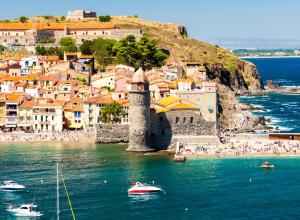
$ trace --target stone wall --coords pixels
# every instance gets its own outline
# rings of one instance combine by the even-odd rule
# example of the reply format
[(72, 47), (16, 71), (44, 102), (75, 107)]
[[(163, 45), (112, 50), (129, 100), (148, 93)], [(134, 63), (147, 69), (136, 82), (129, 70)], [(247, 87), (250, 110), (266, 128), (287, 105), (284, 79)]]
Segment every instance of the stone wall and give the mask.
[(159, 149), (165, 149), (172, 148), (172, 146), (177, 141), (178, 137), (182, 137), (188, 145), (190, 137), (211, 136), (217, 137), (217, 130), (215, 122), (209, 122), (205, 121), (199, 111), (200, 110), (172, 110), (167, 112), (158, 114), (157, 115), (153, 112), (151, 115), (151, 137), (152, 143), (154, 148)]
[(128, 143), (129, 141), (129, 125), (127, 124), (99, 124), (97, 125), (96, 126), (96, 143)]

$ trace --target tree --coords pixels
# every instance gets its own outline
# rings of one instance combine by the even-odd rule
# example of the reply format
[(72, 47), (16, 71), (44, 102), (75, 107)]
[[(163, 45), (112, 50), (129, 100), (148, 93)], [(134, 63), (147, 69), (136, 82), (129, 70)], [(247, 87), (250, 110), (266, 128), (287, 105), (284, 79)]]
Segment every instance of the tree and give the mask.
[(39, 45), (35, 47), (35, 51), (36, 55), (55, 55), (59, 56), (60, 59), (63, 59), (63, 52), (61, 48), (56, 47), (52, 47), (46, 48), (43, 46), (42, 46)]
[(46, 55), (47, 53), (46, 48), (43, 46), (38, 45), (38, 46), (35, 47), (35, 53), (38, 55)]
[(64, 37), (60, 39), (60, 45), (62, 50), (66, 52), (76, 52), (77, 50), (77, 48), (75, 44), (75, 39), (74, 39), (71, 37)]
[(107, 123), (117, 123), (121, 122), (122, 117), (124, 117), (126, 113), (125, 112), (120, 104), (114, 101), (114, 102), (111, 103), (102, 108), (100, 111), (101, 118), (102, 122)]
[(74, 79), (80, 81), (85, 85), (87, 85), (87, 81), (86, 78), (77, 77)]
[(4, 52), (5, 51), (5, 47), (2, 45), (0, 45), (0, 53)]
[(106, 66), (113, 63), (113, 59), (115, 55), (113, 52), (113, 48), (116, 42), (115, 40), (109, 39), (103, 39), (99, 38), (94, 40), (92, 45), (90, 49), (91, 49), (91, 52), (95, 54), (95, 58), (97, 62), (102, 69), (105, 69)]
[(87, 40), (82, 43), (84, 44), (81, 44), (79, 50), (80, 50), (82, 54), (89, 55), (93, 54), (92, 47), (94, 43), (94, 41)]
[(60, 21), (65, 21), (65, 16), (61, 16), (60, 19)]
[(25, 23), (28, 19), (27, 17), (23, 16), (22, 15), (19, 19), (19, 20), (21, 23)]
[(103, 16), (100, 16), (98, 17), (100, 22), (110, 22), (111, 20), (111, 16), (107, 15)]
[(136, 41), (135, 36), (130, 35), (125, 38), (121, 40), (114, 46), (113, 50), (117, 58), (117, 62), (125, 64), (133, 67), (137, 70), (141, 66), (145, 71), (154, 67), (161, 67), (164, 61), (168, 56), (167, 54), (157, 48), (155, 41), (147, 37), (143, 37), (138, 41)]

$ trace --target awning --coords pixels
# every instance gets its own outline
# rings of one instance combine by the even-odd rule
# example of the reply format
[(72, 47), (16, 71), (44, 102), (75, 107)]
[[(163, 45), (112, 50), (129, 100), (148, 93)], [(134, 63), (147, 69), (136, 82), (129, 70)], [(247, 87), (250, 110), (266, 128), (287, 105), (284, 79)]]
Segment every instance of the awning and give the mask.
[(70, 125), (69, 128), (76, 129), (81, 129), (82, 127), (82, 125)]

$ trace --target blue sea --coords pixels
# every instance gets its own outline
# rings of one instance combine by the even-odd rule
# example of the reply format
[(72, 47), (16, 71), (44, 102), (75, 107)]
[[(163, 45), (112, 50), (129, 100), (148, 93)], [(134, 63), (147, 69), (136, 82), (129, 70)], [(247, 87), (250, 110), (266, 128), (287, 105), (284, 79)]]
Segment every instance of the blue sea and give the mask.
[[(264, 116), (271, 119), (270, 125), (276, 128), (280, 129), (281, 132), (300, 132), (300, 95), (274, 94), (263, 96), (255, 96), (241, 97), (240, 100), (244, 103), (253, 105), (265, 109), (262, 111), (258, 111), (254, 113), (257, 115)], [(257, 58), (253, 59), (246, 59), (256, 65), (262, 77), (263, 81), (266, 86), (266, 80), (273, 80), (274, 82), (286, 87), (300, 87), (300, 58)]]
[[(263, 170), (259, 167), (266, 158), (216, 159), (189, 160), (185, 163), (175, 163), (170, 156), (163, 155), (149, 156), (125, 152), (126, 146), (110, 145), (80, 146), (54, 145), (6, 145), (0, 147), (0, 177), (1, 181), (12, 179), (27, 186), (27, 190), (22, 193), (10, 193), (0, 192), (0, 220), (27, 219), (10, 217), (6, 211), (6, 207), (10, 204), (17, 205), (34, 201), (44, 215), (40, 219), (47, 220), (56, 219), (56, 161), (59, 161), (71, 199), (76, 219), (81, 220), (101, 219), (106, 220), (121, 219), (144, 220), (161, 219), (165, 220), (206, 219), (212, 220), (235, 219), (300, 219), (300, 174), (300, 158), (267, 158), (271, 163), (277, 166), (272, 170)], [(128, 197), (127, 191), (133, 181), (141, 181), (155, 184), (161, 186), (166, 192), (161, 194)], [(67, 199), (61, 184), (60, 196), (62, 220), (72, 220), (72, 218)]]

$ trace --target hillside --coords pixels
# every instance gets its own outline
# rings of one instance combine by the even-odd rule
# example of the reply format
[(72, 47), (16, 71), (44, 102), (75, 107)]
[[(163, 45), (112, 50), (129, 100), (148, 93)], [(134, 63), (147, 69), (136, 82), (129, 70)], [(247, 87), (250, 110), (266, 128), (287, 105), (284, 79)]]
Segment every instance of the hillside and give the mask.
[[(195, 39), (189, 38), (185, 27), (176, 24), (168, 23), (161, 23), (146, 21), (136, 17), (131, 17), (124, 16), (120, 17), (113, 17), (113, 21), (117, 24), (119, 28), (130, 28), (143, 30), (145, 34), (155, 39), (158, 43), (160, 47), (168, 49), (173, 57), (182, 61), (186, 61), (201, 62), (207, 68), (208, 77), (218, 83), (220, 106), (220, 122), (222, 126), (232, 128), (239, 127), (237, 128), (245, 129), (253, 128), (256, 123), (256, 121), (248, 111), (245, 115), (241, 110), (241, 107), (236, 97), (236, 94), (242, 94), (246, 92), (256, 92), (262, 90), (263, 86), (261, 82), (261, 78), (256, 68), (252, 63), (244, 61), (240, 59), (232, 53), (224, 49), (218, 47)], [(241, 121), (247, 121), (241, 127)]]
[[(146, 35), (156, 40), (159, 47), (167, 49), (170, 51), (172, 57), (181, 61), (196, 62), (200, 62), (206, 67), (208, 78), (218, 83), (220, 107), (219, 105), (220, 115), (220, 123), (225, 127), (242, 127), (238, 125), (241, 121), (252, 121), (248, 123), (242, 123), (251, 129), (255, 123), (253, 117), (249, 120), (249, 114), (243, 116), (240, 105), (237, 100), (236, 95), (251, 92), (255, 92), (260, 91), (263, 87), (260, 76), (256, 68), (252, 63), (241, 60), (231, 52), (214, 45), (209, 44), (195, 39), (189, 38), (186, 27), (172, 23), (162, 23), (145, 21), (137, 17), (121, 16), (116, 17), (112, 17), (112, 21), (120, 28), (124, 28), (143, 30)], [(48, 22), (53, 21), (62, 23), (66, 22), (64, 17), (46, 16), (38, 16), (40, 17), (29, 18), (27, 22)], [(18, 19), (10, 21), (5, 20), (0, 22), (19, 22)], [(88, 19), (82, 22), (96, 21), (98, 19)], [(234, 116), (239, 114), (240, 118)]]

